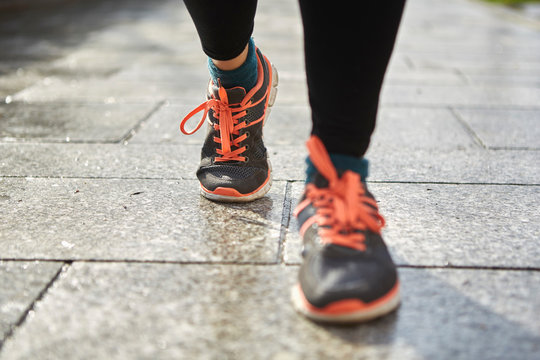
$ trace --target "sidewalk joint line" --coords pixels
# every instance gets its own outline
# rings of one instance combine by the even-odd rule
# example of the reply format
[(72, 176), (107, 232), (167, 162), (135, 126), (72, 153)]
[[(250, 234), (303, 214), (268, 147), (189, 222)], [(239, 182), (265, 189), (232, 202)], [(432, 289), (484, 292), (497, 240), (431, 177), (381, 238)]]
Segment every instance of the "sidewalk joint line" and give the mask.
[(451, 106), (448, 106), (448, 110), (462, 127), (465, 131), (468, 134), (473, 138), (474, 142), (482, 148), (482, 149), (487, 150), (488, 148), (481, 139), (472, 128), (463, 118), (458, 112), (458, 111)]
[(118, 142), (118, 143), (122, 144), (126, 144), (140, 129), (143, 125), (145, 123), (160, 109), (164, 106), (163, 105), (167, 103), (166, 100), (162, 100), (158, 102), (157, 102), (155, 106), (126, 133)]
[(109, 263), (114, 264), (140, 264), (163, 265), (231, 265), (238, 266), (236, 265), (247, 266), (270, 266), (281, 265), (276, 261), (263, 261), (259, 262), (255, 261), (227, 260), (216, 261), (208, 260), (152, 260), (130, 259), (65, 259), (43, 258), (0, 258), (0, 262), (62, 262), (67, 265), (71, 265), (75, 263), (98, 263), (105, 264)]
[(32, 301), (25, 309), (22, 314), (19, 318), (13, 325), (9, 326), (8, 330), (2, 342), (0, 342), (0, 355), (1, 355), (3, 346), (11, 339), (17, 329), (21, 327), (25, 322), (31, 312), (35, 310), (36, 305), (43, 299), (49, 290), (59, 277), (63, 273), (67, 271), (71, 265), (72, 261), (60, 261), (64, 263), (58, 270), (55, 274)]
[[(79, 176), (63, 176), (59, 175), (55, 176), (44, 176), (22, 175), (0, 175), (0, 179), (43, 179), (60, 180), (64, 179), (97, 180), (134, 180), (157, 181), (196, 181), (196, 178), (185, 178), (165, 177), (161, 178), (155, 177), (117, 177), (113, 176), (109, 177)], [(486, 182), (456, 182), (434, 181), (417, 181), (395, 180), (367, 180), (367, 183), (386, 184), (406, 184), (429, 185), (463, 185), (486, 186), (540, 186), (540, 183), (504, 183), (494, 182), (490, 183)], [(305, 182), (305, 179), (286, 179), (274, 178), (273, 181), (278, 182), (298, 183)]]
[(415, 269), (439, 269), (462, 270), (484, 270), (507, 271), (540, 271), (540, 267), (536, 267), (534, 266), (530, 267), (524, 266), (499, 266), (495, 265), (491, 266), (487, 265), (416, 265), (402, 264), (400, 265), (395, 265), (399, 268), (408, 269), (406, 268)]
[[(482, 266), (466, 265), (418, 265), (396, 264), (397, 269), (415, 269), (419, 270), (423, 269), (428, 270), (432, 269), (435, 270), (439, 269), (444, 270), (461, 270), (484, 271), (523, 271), (540, 272), (540, 267), (515, 267), (511, 266), (507, 267), (501, 266), (488, 266), (480, 265)], [(285, 263), (284, 265), (288, 267), (296, 267), (300, 266), (300, 263)]]
[[(299, 266), (299, 263), (291, 263), (271, 261), (258, 262), (210, 261), (183, 261), (163, 260), (109, 259), (71, 259), (67, 260), (57, 259), (38, 259), (40, 258), (24, 259), (8, 258), (0, 259), (3, 262), (64, 262), (62, 268), (45, 289), (40, 293), (41, 297), (36, 298), (33, 304), (40, 300), (53, 282), (74, 263), (99, 264), (137, 264), (160, 265), (205, 265), (228, 266), (278, 266), (282, 265), (289, 266)], [(540, 272), (540, 267), (534, 266), (516, 266), (486, 265), (425, 265), (403, 264), (396, 264), (396, 268), (409, 269), (432, 269), (465, 270), (476, 270), (513, 271), (529, 271)], [(30, 306), (28, 311), (32, 310), (32, 306)]]
[(284, 256), (284, 248), (286, 240), (286, 236), (288, 228), (289, 228), (291, 212), (292, 199), (291, 196), (292, 188), (292, 184), (291, 180), (286, 182), (281, 221), (280, 233), (278, 243), (277, 262), (281, 264), (285, 263)]

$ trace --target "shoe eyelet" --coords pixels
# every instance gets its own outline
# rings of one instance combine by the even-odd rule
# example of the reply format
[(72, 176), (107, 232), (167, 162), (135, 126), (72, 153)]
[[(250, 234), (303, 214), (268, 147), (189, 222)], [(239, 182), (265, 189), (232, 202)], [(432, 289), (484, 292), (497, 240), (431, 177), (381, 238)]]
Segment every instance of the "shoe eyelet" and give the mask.
[(245, 144), (247, 145), (244, 145), (246, 151), (247, 150), (249, 149), (249, 144)]
[(248, 138), (250, 137), (250, 133), (249, 131), (245, 132), (244, 136), (245, 134), (247, 139)]
[(246, 163), (249, 162), (249, 157), (247, 156), (245, 156), (245, 161)]

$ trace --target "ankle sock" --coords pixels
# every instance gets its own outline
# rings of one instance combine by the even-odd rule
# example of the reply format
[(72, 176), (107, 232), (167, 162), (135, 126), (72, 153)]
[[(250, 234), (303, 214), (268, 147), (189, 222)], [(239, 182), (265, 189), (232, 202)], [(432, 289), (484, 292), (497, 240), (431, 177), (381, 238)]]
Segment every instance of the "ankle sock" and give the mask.
[[(346, 170), (350, 170), (359, 174), (361, 177), (362, 182), (365, 182), (368, 175), (369, 161), (364, 158), (359, 158), (352, 156), (341, 154), (334, 154), (330, 153), (330, 158), (336, 169), (345, 171)], [(306, 159), (307, 168), (306, 171), (306, 183), (309, 183), (313, 181), (313, 177), (318, 172), (308, 156)]]
[(219, 69), (216, 66), (210, 58), (208, 58), (208, 67), (212, 80), (216, 85), (218, 82), (218, 78), (222, 87), (229, 89), (237, 86), (244, 88), (247, 92), (253, 88), (257, 82), (258, 75), (257, 66), (257, 57), (254, 42), (251, 37), (248, 44), (248, 52), (246, 60), (239, 68), (227, 71)]

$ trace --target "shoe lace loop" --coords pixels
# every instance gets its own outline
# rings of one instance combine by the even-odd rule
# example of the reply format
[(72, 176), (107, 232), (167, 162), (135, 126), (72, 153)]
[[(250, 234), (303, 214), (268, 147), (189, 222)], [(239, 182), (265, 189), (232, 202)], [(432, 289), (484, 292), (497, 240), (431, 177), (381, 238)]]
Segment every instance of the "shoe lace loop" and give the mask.
[[(229, 161), (238, 161), (245, 162), (249, 158), (240, 155), (247, 150), (247, 145), (242, 147), (241, 143), (249, 136), (245, 133), (240, 136), (240, 130), (258, 123), (264, 119), (264, 114), (258, 119), (249, 123), (240, 119), (247, 114), (247, 111), (251, 108), (267, 97), (263, 96), (258, 102), (247, 101), (248, 95), (241, 103), (233, 105), (229, 104), (228, 97), (226, 89), (220, 86), (218, 91), (219, 93), (219, 99), (214, 96), (201, 104), (184, 117), (180, 124), (180, 128), (181, 132), (187, 135), (191, 135), (200, 129), (207, 118), (208, 111), (212, 110), (216, 122), (210, 123), (216, 131), (219, 131), (220, 136), (212, 139), (217, 143), (221, 145), (221, 149), (215, 149), (218, 156), (214, 157), (216, 162)], [(190, 118), (202, 111), (204, 111), (202, 116), (195, 128), (190, 131), (185, 130), (185, 125)]]
[(314, 207), (318, 209), (316, 215), (316, 219), (322, 243), (330, 243), (362, 250), (366, 248), (364, 243), (365, 237), (362, 231), (369, 230), (378, 234), (385, 225), (385, 220), (379, 213), (376, 201), (371, 197), (367, 195), (359, 174), (351, 171), (345, 171), (340, 178), (321, 140), (313, 135), (307, 143), (310, 154), (310, 158), (317, 169), (328, 181), (328, 188), (319, 188), (312, 184), (308, 184), (306, 188), (306, 198), (313, 203)]

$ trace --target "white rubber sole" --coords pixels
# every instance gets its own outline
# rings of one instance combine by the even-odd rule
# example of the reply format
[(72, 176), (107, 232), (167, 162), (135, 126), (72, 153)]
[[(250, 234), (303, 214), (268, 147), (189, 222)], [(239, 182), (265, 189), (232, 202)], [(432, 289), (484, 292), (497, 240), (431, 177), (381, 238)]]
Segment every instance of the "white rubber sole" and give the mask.
[(344, 314), (330, 315), (318, 313), (309, 310), (304, 304), (304, 299), (299, 286), (294, 286), (291, 292), (291, 298), (294, 308), (300, 313), (310, 319), (319, 322), (342, 324), (360, 323), (369, 321), (385, 315), (395, 310), (400, 305), (400, 293), (396, 291), (396, 295), (376, 308), (367, 311), (363, 310)]

